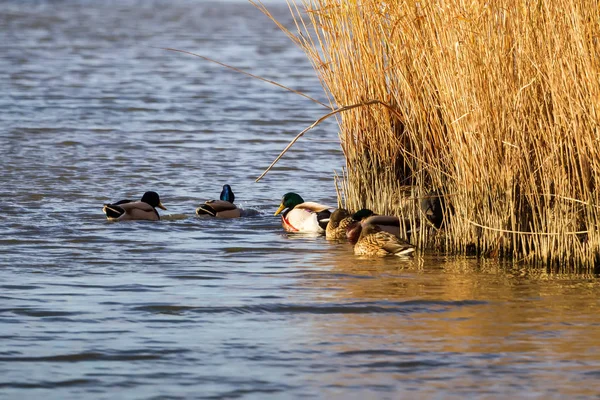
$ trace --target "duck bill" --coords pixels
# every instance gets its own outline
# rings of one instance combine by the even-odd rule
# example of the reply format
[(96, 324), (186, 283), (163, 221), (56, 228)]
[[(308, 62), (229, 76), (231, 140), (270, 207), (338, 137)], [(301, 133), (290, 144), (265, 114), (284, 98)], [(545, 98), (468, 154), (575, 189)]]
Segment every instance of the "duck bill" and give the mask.
[(163, 205), (162, 204), (160, 201), (157, 207), (161, 208), (163, 210), (167, 210), (167, 208)]
[(278, 209), (274, 214), (275, 216), (281, 213), (281, 210), (282, 212), (285, 208), (286, 207), (282, 204), (281, 203)]

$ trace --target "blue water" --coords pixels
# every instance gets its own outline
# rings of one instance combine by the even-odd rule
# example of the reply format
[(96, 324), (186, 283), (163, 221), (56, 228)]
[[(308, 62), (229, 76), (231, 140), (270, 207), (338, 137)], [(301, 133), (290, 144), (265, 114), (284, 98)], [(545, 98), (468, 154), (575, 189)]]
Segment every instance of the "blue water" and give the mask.
[[(475, 259), (451, 259), (424, 253), (411, 260), (354, 258), (350, 245), (285, 234), (274, 214), (283, 193), (295, 190), (307, 199), (336, 206), (333, 172), (344, 166), (335, 121), (327, 121), (305, 135), (259, 184), (254, 181), (295, 135), (327, 112), (325, 108), (294, 94), (192, 56), (158, 49), (170, 46), (202, 54), (307, 93), (323, 102), (327, 99), (305, 55), (259, 11), (243, 1), (6, 1), (0, 14), (0, 148), (2, 152), (0, 187), (0, 399), (54, 399), (327, 398), (338, 399), (457, 398), (598, 398), (600, 370), (600, 288), (595, 276), (563, 276)], [(140, 196), (147, 190), (157, 190), (166, 208), (160, 222), (109, 223), (103, 216), (102, 203)], [(234, 187), (237, 204), (257, 212), (253, 217), (231, 221), (198, 219), (193, 211), (201, 201), (217, 197), (224, 182)], [(291, 22), (284, 2), (271, 2), (269, 7), (289, 27)]]

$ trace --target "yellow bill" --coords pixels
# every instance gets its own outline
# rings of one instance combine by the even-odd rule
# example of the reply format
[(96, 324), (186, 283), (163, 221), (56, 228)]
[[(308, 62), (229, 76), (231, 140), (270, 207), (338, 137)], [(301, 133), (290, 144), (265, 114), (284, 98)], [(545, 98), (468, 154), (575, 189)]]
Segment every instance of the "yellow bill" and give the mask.
[(281, 204), (280, 205), (277, 211), (276, 211), (274, 215), (276, 216), (277, 215), (286, 208), (285, 207), (283, 204), (283, 203)]

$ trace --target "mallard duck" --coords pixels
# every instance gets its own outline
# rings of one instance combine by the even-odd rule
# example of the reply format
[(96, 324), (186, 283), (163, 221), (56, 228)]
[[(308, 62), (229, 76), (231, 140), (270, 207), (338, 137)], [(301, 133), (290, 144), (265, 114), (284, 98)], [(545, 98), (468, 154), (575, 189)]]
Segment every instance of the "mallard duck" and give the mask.
[(155, 207), (167, 210), (167, 208), (163, 206), (157, 193), (153, 191), (145, 192), (140, 201), (122, 200), (112, 204), (104, 204), (103, 211), (106, 215), (108, 220), (115, 221), (138, 220), (152, 220), (150, 221), (160, 220), (160, 217)]
[[(351, 243), (356, 243), (359, 238), (362, 228), (367, 224), (377, 225), (382, 231), (388, 232), (396, 236), (400, 237), (401, 227), (408, 227), (409, 221), (401, 221), (405, 224), (402, 226), (399, 218), (394, 216), (378, 215), (367, 209), (362, 209), (352, 215), (352, 220), (348, 225), (346, 234), (348, 239)], [(410, 228), (406, 233), (406, 237), (410, 237)]]
[(224, 185), (220, 196), (220, 200), (209, 200), (207, 201), (196, 209), (196, 214), (199, 216), (207, 215), (218, 218), (239, 218), (241, 215), (241, 210), (234, 204), (235, 196), (229, 184)]
[(285, 194), (278, 209), (274, 215), (278, 215), (285, 210), (281, 215), (283, 229), (289, 232), (314, 233), (324, 233), (331, 214), (329, 207), (313, 202), (305, 202), (301, 196), (295, 193), (290, 192)]
[(354, 247), (354, 255), (381, 256), (392, 255), (401, 256), (412, 254), (415, 250), (415, 247), (409, 243), (402, 240), (396, 236), (388, 232), (383, 231), (379, 226), (371, 224), (365, 224), (362, 228), (360, 236)]
[(350, 223), (348, 224), (347, 229), (346, 235), (348, 240), (353, 244), (357, 242), (361, 232), (362, 227), (360, 223), (363, 220), (375, 214), (369, 209), (364, 208), (352, 214)]
[(453, 212), (453, 208), (451, 204), (447, 207), (445, 196), (433, 190), (420, 200), (420, 206), (421, 210), (427, 219), (435, 228), (440, 229), (446, 221), (445, 214), (451, 215)]
[(355, 221), (353, 219), (349, 214), (347, 210), (343, 209), (336, 209), (331, 215), (328, 223), (326, 229), (326, 238), (329, 240), (346, 239), (347, 235), (347, 229), (348, 225)]

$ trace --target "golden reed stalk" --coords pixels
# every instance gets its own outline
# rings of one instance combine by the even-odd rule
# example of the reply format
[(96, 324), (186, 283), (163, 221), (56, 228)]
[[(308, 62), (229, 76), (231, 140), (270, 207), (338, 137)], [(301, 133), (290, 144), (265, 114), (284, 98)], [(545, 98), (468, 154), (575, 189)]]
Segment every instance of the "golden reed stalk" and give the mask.
[[(341, 185), (348, 209), (371, 208), (380, 213), (392, 213), (414, 220), (423, 219), (418, 200), (434, 192), (444, 197), (447, 210), (445, 228), (438, 230), (431, 226), (413, 238), (418, 246), (440, 248), (453, 253), (497, 254), (530, 264), (589, 271), (600, 264), (600, 197), (597, 187), (600, 182), (600, 3), (595, 0), (532, 1), (526, 0), (434, 0), (430, 1), (372, 0), (301, 0), (287, 2), (296, 24), (292, 29), (279, 25), (310, 59), (334, 108), (363, 103), (370, 104), (337, 114), (340, 140), (347, 166)], [(259, 2), (254, 4), (269, 16), (267, 8)]]

